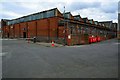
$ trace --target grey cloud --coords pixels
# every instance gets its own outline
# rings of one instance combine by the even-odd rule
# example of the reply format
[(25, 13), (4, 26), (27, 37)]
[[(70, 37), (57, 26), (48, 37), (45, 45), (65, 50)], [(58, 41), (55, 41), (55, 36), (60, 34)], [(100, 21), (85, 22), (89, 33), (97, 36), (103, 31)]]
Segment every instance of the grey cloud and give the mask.
[(3, 5), (3, 9), (7, 11), (13, 11), (14, 12), (24, 14), (22, 13), (26, 12), (26, 9), (21, 6), (20, 7), (20, 2), (6, 2), (2, 3)]
[[(91, 4), (90, 2), (73, 2), (73, 3), (66, 5), (66, 8), (68, 11), (76, 11), (76, 10), (87, 9), (87, 8), (95, 8), (101, 10), (102, 12), (105, 12), (105, 13), (115, 13), (118, 10), (118, 3), (117, 2), (111, 2), (103, 5), (103, 6), (101, 2), (92, 2)], [(119, 5), (119, 12), (120, 12), (120, 5)], [(120, 3), (119, 3), (120, 4)]]
[(118, 3), (116, 2), (112, 2), (114, 3), (110, 3), (109, 5), (102, 5), (100, 9), (104, 12), (107, 13), (115, 13), (118, 9)]
[(119, 0), (118, 7), (118, 11), (120, 14), (120, 2)]
[(93, 3), (87, 2), (74, 2), (71, 4), (66, 6), (69, 7), (69, 10), (73, 11), (87, 8), (96, 8), (101, 6), (101, 3), (99, 2), (91, 2)]

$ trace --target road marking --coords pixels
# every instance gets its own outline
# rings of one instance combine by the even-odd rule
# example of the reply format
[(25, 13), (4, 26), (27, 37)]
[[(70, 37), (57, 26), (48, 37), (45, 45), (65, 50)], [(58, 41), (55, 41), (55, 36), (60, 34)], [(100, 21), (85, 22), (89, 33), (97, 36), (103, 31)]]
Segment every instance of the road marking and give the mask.
[(1, 40), (18, 40), (16, 39), (0, 39)]
[(74, 48), (79, 47), (84, 47), (89, 45), (80, 45), (78, 46), (65, 46), (68, 47), (76, 47)]
[(7, 52), (2, 52), (1, 54), (0, 52), (0, 57), (4, 56), (9, 53)]
[(120, 44), (120, 43), (113, 43), (116, 44)]

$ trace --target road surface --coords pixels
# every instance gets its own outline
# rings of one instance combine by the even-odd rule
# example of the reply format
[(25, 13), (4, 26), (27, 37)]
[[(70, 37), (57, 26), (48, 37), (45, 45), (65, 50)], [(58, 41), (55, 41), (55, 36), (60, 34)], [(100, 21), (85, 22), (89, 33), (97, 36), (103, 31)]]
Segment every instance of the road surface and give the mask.
[(23, 40), (10, 40), (4, 39), (2, 42), (2, 62), (3, 78), (62, 78), (60, 77), (65, 78), (117, 78), (118, 76), (118, 44), (117, 40), (113, 39), (106, 41), (89, 45), (72, 46), (60, 47), (54, 47), (56, 48), (42, 46), (37, 44), (29, 43)]

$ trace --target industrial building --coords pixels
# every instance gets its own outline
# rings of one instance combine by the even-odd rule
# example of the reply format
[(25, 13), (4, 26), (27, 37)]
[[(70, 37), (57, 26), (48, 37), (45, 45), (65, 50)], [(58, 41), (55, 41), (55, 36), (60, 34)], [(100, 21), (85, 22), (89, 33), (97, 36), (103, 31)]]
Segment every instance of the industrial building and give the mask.
[(56, 8), (53, 9), (52, 9), (44, 11), (29, 15), (25, 16), (15, 19), (10, 20), (4, 19), (1, 20), (2, 28), (2, 37), (5, 38), (31, 38), (36, 37), (37, 39), (37, 41), (51, 42), (53, 40), (57, 43), (65, 44), (68, 45), (85, 44), (96, 42), (97, 42), (108, 39), (116, 37), (117, 30), (117, 26), (113, 26), (112, 20), (109, 25), (104, 22), (101, 22), (95, 21), (92, 19), (89, 20), (86, 16), (86, 18), (83, 18), (79, 15), (77, 15), (73, 16), (70, 12), (62, 13)]

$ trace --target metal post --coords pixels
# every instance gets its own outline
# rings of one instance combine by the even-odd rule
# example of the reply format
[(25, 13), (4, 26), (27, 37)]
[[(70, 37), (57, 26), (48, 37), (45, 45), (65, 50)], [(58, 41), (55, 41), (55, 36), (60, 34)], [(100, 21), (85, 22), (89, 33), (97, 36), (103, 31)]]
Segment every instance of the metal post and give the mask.
[(66, 44), (66, 31), (65, 20), (65, 5), (64, 8), (64, 32), (65, 30), (64, 37), (64, 47)]

